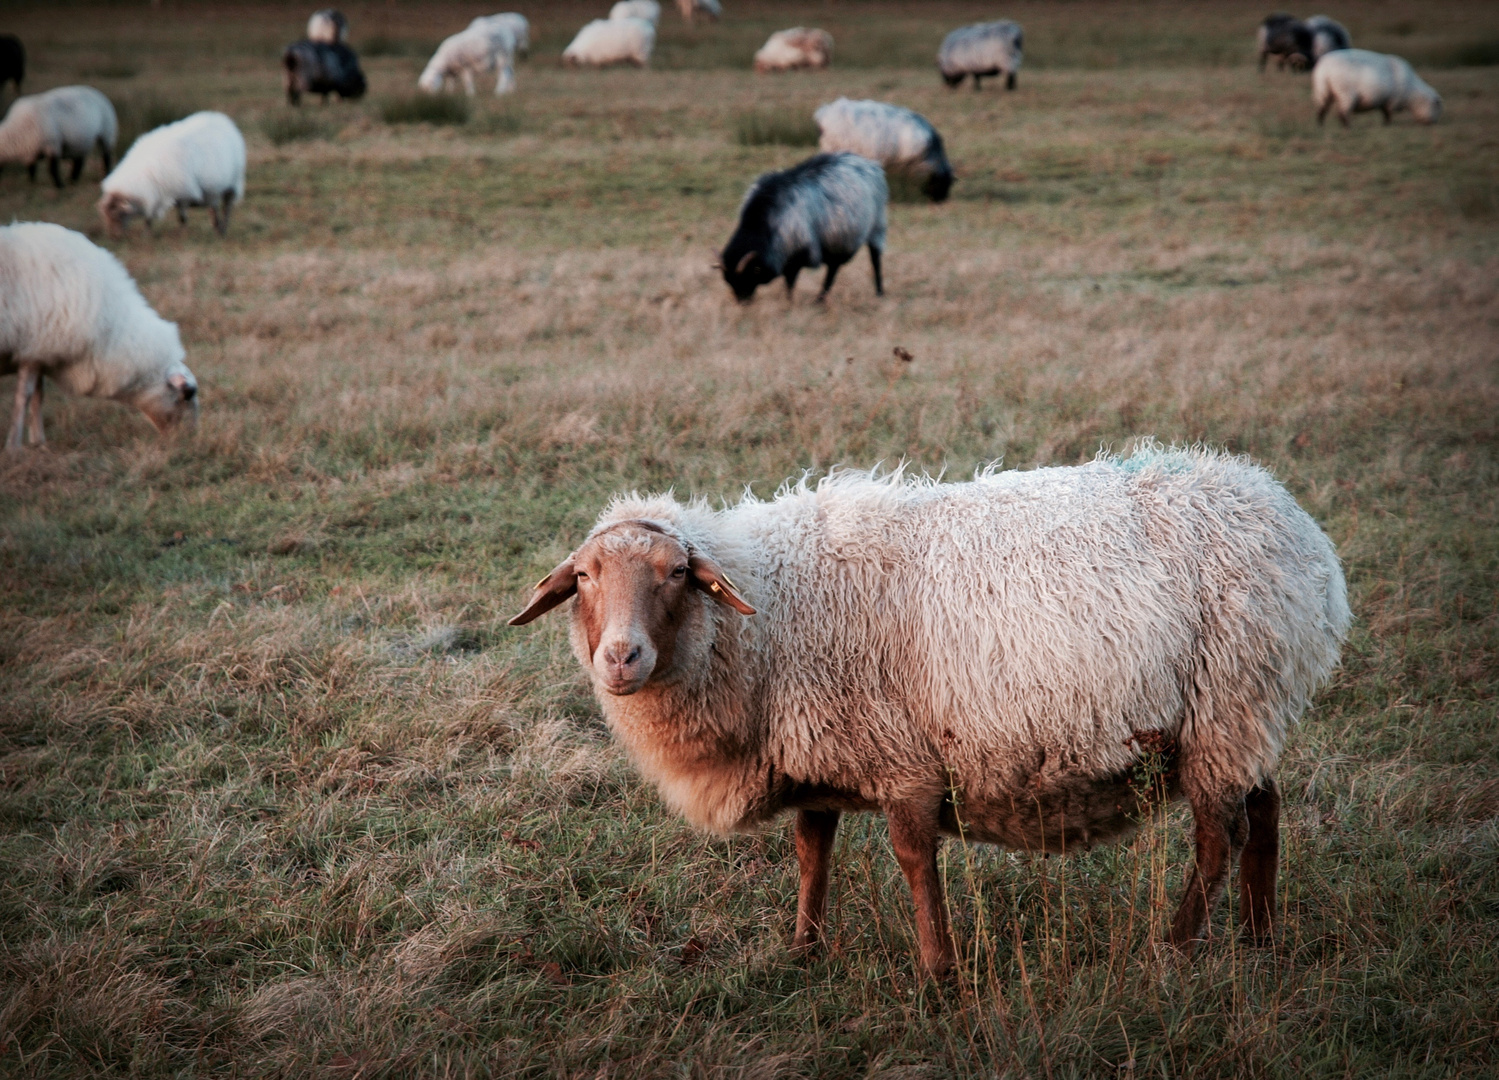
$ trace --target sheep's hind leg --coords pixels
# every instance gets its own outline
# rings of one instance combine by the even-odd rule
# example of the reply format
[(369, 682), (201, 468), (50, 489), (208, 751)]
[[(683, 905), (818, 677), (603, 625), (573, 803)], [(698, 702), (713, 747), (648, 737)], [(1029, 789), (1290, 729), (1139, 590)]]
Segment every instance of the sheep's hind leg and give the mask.
[(827, 261), (827, 269), (822, 287), (817, 298), (818, 302), (825, 302), (827, 295), (833, 284), (841, 264), (831, 261)]
[(233, 191), (225, 191), (221, 197), (221, 208), (215, 216), (214, 225), (222, 237), (227, 237), (233, 198)]
[(917, 930), (922, 966), (930, 976), (939, 977), (949, 972), (955, 961), (955, 952), (947, 922), (936, 858), (940, 837), (938, 831), (939, 799), (930, 804), (903, 803), (885, 807), (890, 836), (897, 860), (908, 881), (915, 902)]
[(60, 166), (60, 158), (57, 156), (48, 156), (48, 167), (49, 173), (57, 189), (62, 189), (64, 185), (61, 175)]
[(795, 934), (792, 943), (792, 950), (807, 953), (815, 948), (822, 935), (825, 919), (829, 872), (834, 840), (840, 817), (840, 811), (816, 811), (804, 809), (798, 812), (794, 831), (799, 870), (799, 895)]
[(12, 423), (9, 433), (6, 446), (9, 451), (20, 450), (23, 446), (23, 435), (33, 396), (37, 393), (41, 377), (39, 364), (32, 363), (18, 365), (18, 376)]
[(112, 169), (112, 155), (111, 148), (101, 139), (98, 144), (102, 159), (103, 167), (103, 176), (107, 177)]
[(869, 246), (875, 286), (877, 296), (883, 296), (882, 271), (882, 250), (872, 243)]
[(1248, 836), (1240, 856), (1239, 869), (1240, 904), (1239, 917), (1240, 926), (1247, 937), (1259, 943), (1268, 943), (1272, 934), (1276, 904), (1275, 889), (1279, 855), (1278, 828), (1280, 809), (1280, 797), (1273, 779), (1267, 778), (1245, 796), (1245, 807), (1248, 823)]
[(38, 368), (35, 386), (35, 391), (29, 404), (27, 422), (27, 441), (32, 445), (43, 445), (45, 441), (42, 412), (44, 396), (45, 378)]
[(187, 221), (186, 208), (182, 202), (175, 203), (176, 212), (181, 226), (187, 226)]
[(1016, 88), (1017, 82), (1017, 77), (1015, 73), (1011, 72), (1006, 76), (1006, 88), (1008, 91), (1012, 91)]
[(1195, 866), (1187, 884), (1185, 894), (1174, 916), (1168, 940), (1174, 946), (1190, 951), (1194, 944), (1207, 936), (1209, 918), (1218, 901), (1234, 860), (1244, 846), (1249, 829), (1244, 800), (1237, 796), (1227, 799), (1220, 797), (1192, 799), (1195, 833)]
[(81, 156), (71, 159), (72, 168), (69, 179), (69, 183), (77, 183), (80, 178), (84, 168), (86, 158)]

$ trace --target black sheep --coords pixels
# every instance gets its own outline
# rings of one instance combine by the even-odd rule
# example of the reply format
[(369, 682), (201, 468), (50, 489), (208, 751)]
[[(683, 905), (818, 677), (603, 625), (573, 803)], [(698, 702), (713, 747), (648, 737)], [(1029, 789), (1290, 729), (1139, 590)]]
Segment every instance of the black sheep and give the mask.
[(17, 94), (21, 92), (25, 73), (26, 55), (24, 47), (19, 38), (11, 34), (0, 34), (0, 91), (7, 82), (14, 82)]
[(303, 40), (287, 46), (282, 59), (286, 72), (286, 90), (289, 103), (298, 106), (303, 93), (321, 94), (325, 104), (330, 93), (337, 93), (342, 100), (362, 97), (368, 86), (359, 65), (357, 55), (347, 45)]

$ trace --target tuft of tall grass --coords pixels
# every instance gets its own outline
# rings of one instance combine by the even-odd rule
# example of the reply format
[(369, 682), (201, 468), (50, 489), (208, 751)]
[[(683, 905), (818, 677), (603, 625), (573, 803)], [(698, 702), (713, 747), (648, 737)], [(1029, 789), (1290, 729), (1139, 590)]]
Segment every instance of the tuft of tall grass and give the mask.
[(388, 124), (426, 123), (440, 125), (461, 125), (468, 121), (471, 111), (469, 101), (462, 96), (416, 94), (411, 96), (385, 98), (380, 105), (381, 118)]
[(122, 150), (126, 149), (142, 134), (184, 118), (197, 110), (191, 105), (174, 99), (148, 95), (139, 98), (129, 97), (118, 97), (114, 99), (119, 125), (118, 145)]
[(777, 108), (741, 112), (735, 117), (734, 136), (737, 143), (742, 146), (782, 145), (787, 146), (817, 146), (820, 135), (819, 130), (809, 114), (799, 109)]
[(334, 127), (318, 115), (299, 110), (276, 113), (261, 119), (261, 129), (275, 146), (279, 146), (296, 141), (319, 140), (330, 138), (334, 133)]

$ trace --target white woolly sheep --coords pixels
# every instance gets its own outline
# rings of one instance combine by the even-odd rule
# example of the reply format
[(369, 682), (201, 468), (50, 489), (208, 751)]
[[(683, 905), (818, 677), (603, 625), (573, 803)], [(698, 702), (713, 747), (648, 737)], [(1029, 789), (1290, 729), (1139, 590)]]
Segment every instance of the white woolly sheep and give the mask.
[(583, 27), (562, 54), (563, 65), (603, 67), (615, 64), (627, 63), (642, 67), (647, 66), (655, 43), (656, 28), (650, 21), (638, 18), (595, 19)]
[(692, 23), (696, 14), (703, 13), (716, 21), (721, 17), (722, 11), (720, 0), (677, 0), (678, 9), (685, 21)]
[(1415, 74), (1409, 63), (1400, 57), (1358, 49), (1341, 49), (1325, 55), (1313, 68), (1312, 87), (1319, 125), (1323, 123), (1328, 110), (1336, 105), (1340, 121), (1347, 128), (1352, 113), (1376, 110), (1382, 111), (1386, 124), (1390, 123), (1394, 113), (1409, 108), (1418, 121), (1428, 124), (1436, 122), (1442, 113), (1442, 99), (1436, 91)]
[(785, 171), (763, 174), (750, 187), (741, 206), (737, 228), (719, 259), (724, 278), (741, 304), (749, 302), (758, 287), (784, 276), (789, 299), (801, 270), (826, 264), (827, 270), (818, 300), (823, 302), (841, 266), (868, 245), (877, 295), (883, 295), (881, 262), (887, 227), (888, 186), (883, 169), (871, 160), (853, 153), (818, 154)]
[(510, 12), (477, 17), (471, 21), (469, 28), (503, 29), (509, 32), (513, 44), (512, 49), (513, 55), (529, 56), (531, 42), (529, 21), (519, 13)]
[(329, 8), (316, 11), (308, 20), (306, 35), (308, 41), (327, 44), (348, 44), (349, 26), (347, 18), (338, 10)]
[(515, 43), (510, 30), (503, 26), (487, 24), (477, 27), (471, 27), (442, 41), (418, 80), (418, 88), (429, 93), (441, 93), (450, 80), (460, 82), (468, 96), (475, 95), (475, 76), (497, 73), (495, 94), (511, 93), (515, 85), (513, 62)]
[(1006, 89), (1014, 90), (1023, 57), (1023, 32), (1021, 26), (1010, 20), (999, 20), (956, 29), (948, 34), (940, 47), (937, 60), (940, 73), (948, 87), (957, 87), (968, 74), (973, 76), (975, 90), (980, 90), (982, 77), (1004, 74)]
[(921, 181), (923, 192), (935, 203), (945, 201), (953, 181), (953, 173), (940, 136), (930, 122), (910, 109), (870, 100), (855, 101), (840, 98), (817, 109), (813, 116), (821, 131), (819, 146), (825, 152), (845, 151), (859, 154), (879, 163), (889, 170), (903, 172)]
[(1314, 15), (1305, 20), (1305, 25), (1312, 36), (1312, 59), (1314, 63), (1329, 52), (1352, 47), (1351, 35), (1342, 24), (1325, 15)]
[(243, 137), (231, 119), (221, 112), (203, 111), (151, 131), (137, 139), (118, 166), (104, 179), (98, 208), (107, 228), (118, 235), (135, 216), (144, 218), (148, 228), (175, 207), (180, 223), (186, 224), (186, 207), (206, 205), (218, 234), (227, 236), (231, 207), (244, 198), (247, 151)]
[(698, 827), (724, 833), (751, 830), (792, 809), (801, 879), (794, 948), (813, 947), (823, 927), (830, 852), (841, 812), (881, 811), (916, 902), (921, 961), (937, 975), (954, 963), (936, 859), (941, 834), (1031, 851), (1072, 852), (1128, 834), (1164, 798), (1186, 797), (1195, 818), (1196, 862), (1168, 939), (1187, 950), (1206, 935), (1212, 911), (1238, 855), (1242, 926), (1255, 938), (1268, 937), (1275, 914), (1279, 802), (1273, 774), (1291, 726), (1335, 666), (1350, 619), (1343, 576), (1331, 542), (1284, 488), (1247, 460), (1204, 451), (1151, 448), (1077, 467), (982, 473), (973, 482), (948, 484), (845, 473), (723, 510), (637, 494), (614, 499), (581, 546), (542, 580), (512, 625), (524, 624), (573, 596), (570, 639), (612, 731), (668, 803)]
[(112, 104), (102, 92), (87, 86), (67, 86), (15, 99), (0, 125), (0, 164), (15, 163), (27, 166), (28, 174), (34, 182), (37, 163), (46, 158), (49, 173), (58, 189), (64, 186), (58, 164), (65, 157), (72, 162), (71, 180), (77, 182), (89, 154), (97, 147), (102, 155), (104, 173), (109, 171), (118, 135), (118, 121)]
[(657, 0), (620, 0), (612, 6), (609, 15), (609, 19), (636, 18), (644, 19), (655, 25), (659, 24), (661, 13), (661, 7)]
[(760, 73), (801, 69), (824, 69), (830, 66), (833, 48), (833, 36), (821, 29), (797, 27), (773, 33), (754, 57), (754, 70)]
[(185, 355), (176, 325), (160, 318), (146, 302), (120, 261), (79, 233), (54, 224), (23, 223), (0, 227), (0, 360), (0, 373), (19, 375), (7, 448), (14, 450), (23, 446), (23, 429), (32, 444), (44, 443), (42, 412), (44, 378), (51, 378), (71, 394), (112, 399), (138, 407), (162, 433), (184, 420), (197, 420), (198, 383), (183, 361)]

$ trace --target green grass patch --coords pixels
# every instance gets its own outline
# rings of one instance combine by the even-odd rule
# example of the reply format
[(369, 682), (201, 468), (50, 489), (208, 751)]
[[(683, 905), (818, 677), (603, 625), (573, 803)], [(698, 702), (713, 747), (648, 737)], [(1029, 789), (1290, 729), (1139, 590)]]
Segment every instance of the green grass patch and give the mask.
[(734, 141), (741, 146), (779, 145), (784, 146), (817, 146), (820, 135), (819, 129), (807, 111), (789, 108), (761, 109), (742, 112), (734, 118)]
[(418, 94), (409, 96), (385, 98), (380, 104), (380, 115), (387, 124), (427, 123), (437, 125), (461, 125), (467, 122), (471, 114), (471, 105), (466, 97), (445, 94), (435, 95)]
[(274, 113), (262, 119), (261, 129), (274, 145), (279, 146), (298, 141), (320, 140), (330, 138), (335, 132), (334, 126), (315, 114), (299, 110)]

